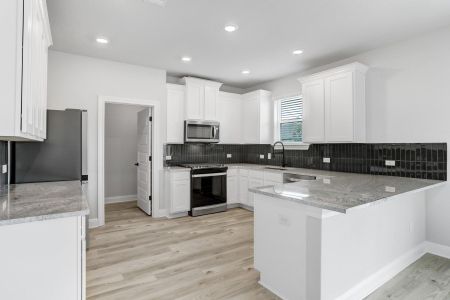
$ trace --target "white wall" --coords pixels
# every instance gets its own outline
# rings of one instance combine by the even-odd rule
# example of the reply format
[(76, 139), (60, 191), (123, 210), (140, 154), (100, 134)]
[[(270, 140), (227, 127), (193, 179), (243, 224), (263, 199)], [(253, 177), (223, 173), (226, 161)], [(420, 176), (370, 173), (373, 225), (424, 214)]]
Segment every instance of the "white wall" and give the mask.
[(111, 197), (115, 198), (123, 196), (137, 196), (137, 167), (134, 165), (137, 161), (137, 143), (138, 139), (137, 132), (137, 113), (146, 107), (134, 105), (106, 104), (105, 111), (105, 203), (113, 202)]
[[(260, 89), (266, 89), (273, 92), (273, 98), (302, 93), (297, 78), (301, 76), (353, 61), (357, 61), (371, 66), (366, 79), (367, 127), (367, 140), (372, 143), (383, 142), (450, 142), (450, 86), (449, 82), (450, 74), (450, 26), (434, 32), (378, 49), (341, 61), (306, 72), (296, 74), (277, 80), (253, 87), (249, 90)], [(450, 246), (450, 184), (427, 192), (427, 237), (429, 241)]]
[[(90, 219), (97, 219), (97, 119), (98, 95), (108, 96), (154, 100), (163, 102), (163, 109), (162, 124), (165, 124), (166, 74), (165, 70), (154, 69), (104, 60), (52, 51), (49, 52), (48, 91), (48, 109), (78, 108), (88, 110), (88, 166), (89, 184), (88, 195), (90, 207)], [(160, 132), (163, 141), (165, 139), (165, 125)]]

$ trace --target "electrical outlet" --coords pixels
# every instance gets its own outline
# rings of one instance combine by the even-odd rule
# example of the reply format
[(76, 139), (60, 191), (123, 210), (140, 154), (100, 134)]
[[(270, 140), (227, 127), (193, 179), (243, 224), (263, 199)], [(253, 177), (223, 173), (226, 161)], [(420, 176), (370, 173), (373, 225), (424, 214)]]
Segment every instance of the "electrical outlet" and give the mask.
[(388, 166), (395, 166), (396, 164), (395, 160), (385, 160), (385, 165)]
[(264, 159), (264, 154), (260, 154), (259, 158), (260, 156), (260, 159)]
[(323, 159), (323, 163), (330, 163), (331, 162), (331, 158), (327, 157), (324, 157)]
[(395, 187), (387, 186), (385, 186), (385, 191), (391, 193), (395, 193), (396, 189)]
[(267, 159), (269, 159), (270, 161), (272, 154), (273, 153), (268, 153), (267, 155)]
[(3, 164), (5, 165), (2, 165), (2, 174), (3, 174), (7, 173), (8, 169), (8, 168), (7, 164)]
[(227, 154), (226, 157), (228, 158), (232, 158), (232, 154)]
[(167, 160), (172, 160), (172, 156), (170, 155), (168, 155), (164, 158)]

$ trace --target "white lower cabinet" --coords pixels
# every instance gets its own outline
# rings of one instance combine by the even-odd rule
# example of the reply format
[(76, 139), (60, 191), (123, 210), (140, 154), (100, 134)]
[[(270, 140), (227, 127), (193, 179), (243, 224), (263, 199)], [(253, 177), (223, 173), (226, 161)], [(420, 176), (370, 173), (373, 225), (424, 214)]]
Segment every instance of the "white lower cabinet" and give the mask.
[(168, 195), (167, 199), (169, 200), (169, 214), (176, 214), (190, 211), (190, 197), (191, 193), (190, 182), (190, 174), (189, 170), (183, 171), (174, 171), (168, 170), (166, 176), (166, 194)]
[(86, 253), (85, 242), (85, 215), (62, 218), (0, 226), (0, 238), (2, 242), (0, 249), (0, 255), (3, 259), (0, 270), (0, 281), (1, 299), (15, 300), (34, 299), (57, 300), (85, 300), (86, 277), (85, 268)]
[(239, 203), (239, 174), (237, 169), (229, 169), (227, 173), (227, 204), (235, 204)]
[(239, 169), (234, 169), (230, 168), (227, 175), (227, 199), (228, 204), (233, 204), (237, 203), (247, 207), (252, 208), (254, 204), (254, 197), (253, 193), (249, 192), (249, 188), (253, 188), (268, 185), (276, 185), (282, 183), (282, 173), (270, 172), (259, 170), (241, 168)]

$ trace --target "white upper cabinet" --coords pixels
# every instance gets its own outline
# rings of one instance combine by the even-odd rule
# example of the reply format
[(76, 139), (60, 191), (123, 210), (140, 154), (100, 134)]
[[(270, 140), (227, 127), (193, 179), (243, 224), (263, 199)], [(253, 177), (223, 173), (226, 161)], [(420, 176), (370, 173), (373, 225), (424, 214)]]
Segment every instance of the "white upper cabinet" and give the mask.
[(186, 92), (185, 111), (186, 113), (185, 118), (191, 120), (217, 120), (217, 100), (220, 87), (222, 83), (190, 77), (185, 77), (184, 79), (186, 86)]
[(167, 143), (184, 143), (184, 120), (185, 88), (183, 85), (167, 84), (167, 135), (166, 139)]
[(46, 138), (47, 81), (48, 48), (52, 42), (46, 4), (45, 0), (26, 0), (22, 1), (12, 0), (1, 0), (0, 5), (0, 31), (3, 41), (3, 45), (0, 50), (0, 96), (2, 100), (0, 114), (0, 138), (8, 140), (34, 140), (41, 141)]
[(258, 90), (242, 95), (242, 113), (241, 117), (242, 135), (242, 142), (250, 144), (269, 144), (273, 143), (273, 103), (270, 92), (263, 90)]
[(312, 143), (315, 142), (321, 142), (325, 140), (325, 106), (324, 83), (322, 79), (318, 79), (302, 84), (303, 104), (303, 141)]
[(314, 143), (365, 142), (366, 131), (365, 104), (365, 77), (368, 67), (359, 63), (353, 63), (298, 79), (302, 83), (303, 105), (304, 112), (303, 117), (303, 141), (309, 143)]
[(241, 112), (242, 96), (238, 94), (224, 92), (220, 91), (217, 102), (217, 119), (220, 123), (220, 143), (231, 144), (236, 144), (241, 143), (242, 139)]

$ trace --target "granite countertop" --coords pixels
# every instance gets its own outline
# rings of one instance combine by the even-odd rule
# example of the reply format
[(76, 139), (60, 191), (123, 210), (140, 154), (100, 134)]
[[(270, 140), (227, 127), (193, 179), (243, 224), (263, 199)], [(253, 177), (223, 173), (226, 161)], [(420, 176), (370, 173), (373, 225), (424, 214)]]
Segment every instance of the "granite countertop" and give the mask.
[(0, 226), (5, 225), (23, 223), (51, 219), (85, 215), (89, 214), (88, 204), (83, 190), (87, 187), (79, 182), (81, 181), (63, 181), (61, 182), (29, 183), (23, 184), (10, 185), (9, 188), (0, 195)]
[(376, 201), (388, 198), (396, 195), (421, 191), (447, 183), (444, 181), (430, 180), (388, 176), (336, 172), (318, 170), (302, 169), (294, 169), (288, 168), (288, 170), (278, 172), (290, 172), (317, 176), (317, 180), (308, 180), (271, 186), (266, 186), (248, 189), (252, 192), (291, 201), (310, 206), (329, 210), (342, 213), (346, 213), (350, 210), (359, 207), (371, 205)]

